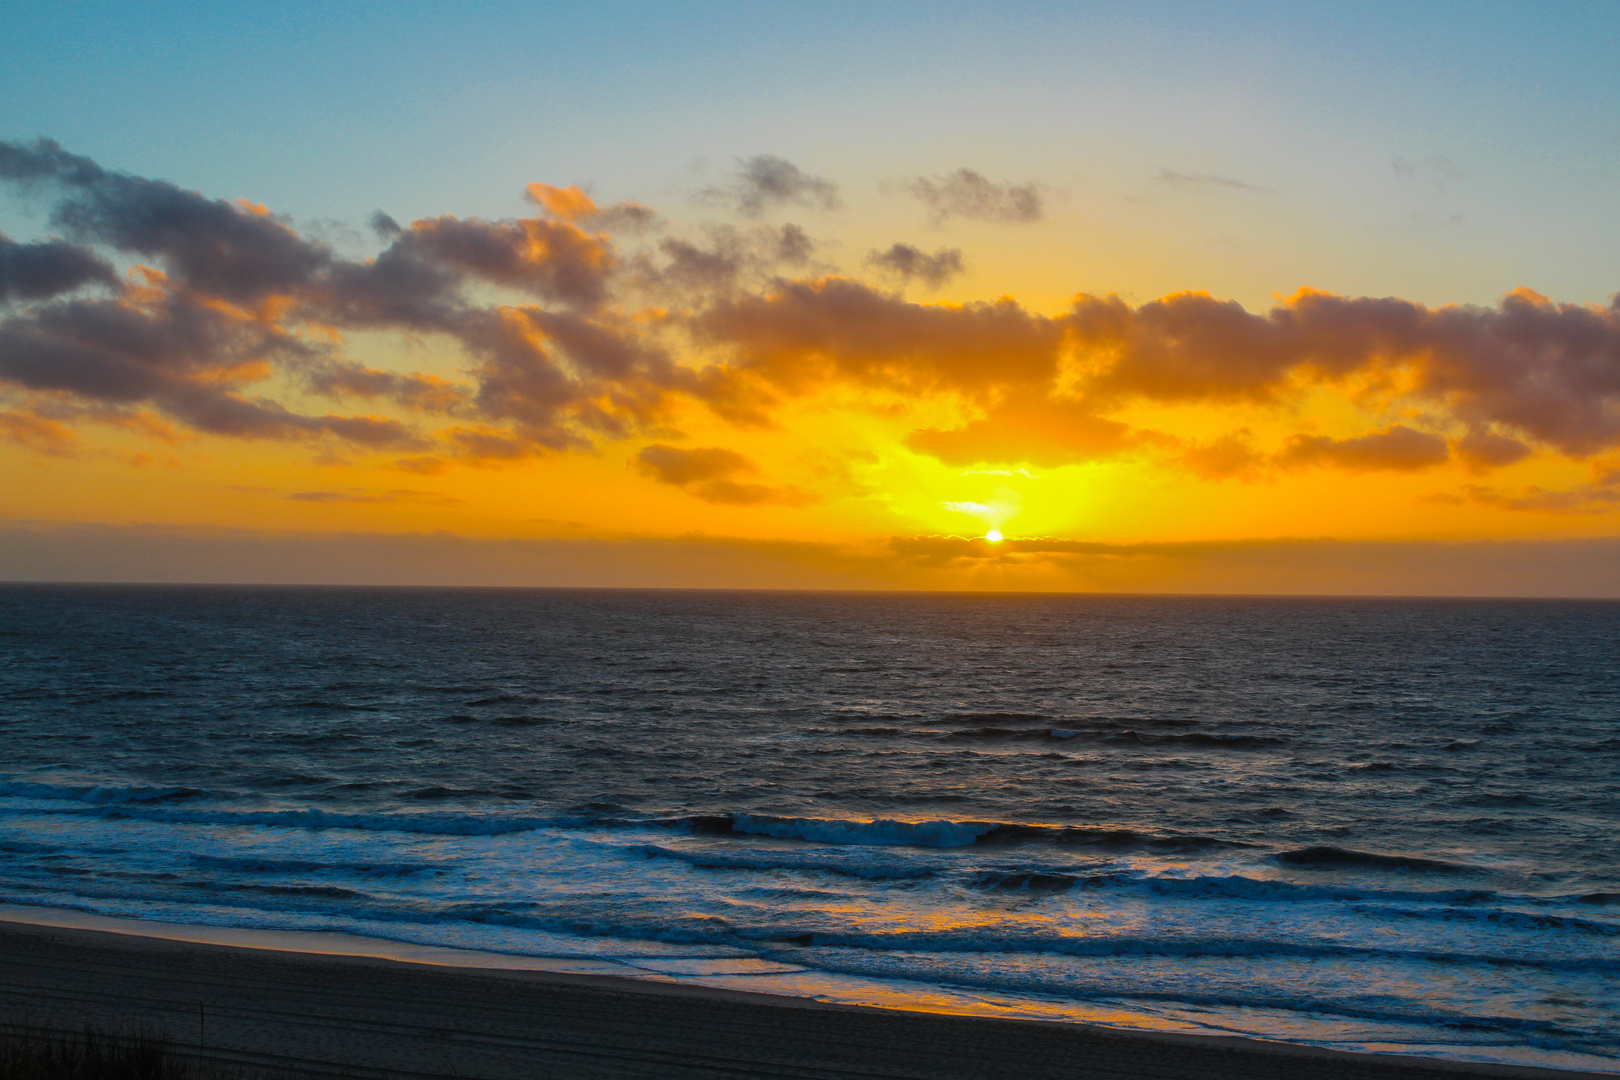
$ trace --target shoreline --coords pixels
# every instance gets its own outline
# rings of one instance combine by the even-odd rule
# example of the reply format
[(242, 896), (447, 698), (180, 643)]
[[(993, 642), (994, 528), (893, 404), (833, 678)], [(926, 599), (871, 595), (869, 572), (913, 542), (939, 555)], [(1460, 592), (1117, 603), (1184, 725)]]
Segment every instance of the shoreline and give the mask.
[(1144, 1030), (1066, 1020), (999, 1017), (940, 1008), (843, 1003), (697, 983), (611, 961), (529, 957), (413, 945), (325, 932), (259, 931), (115, 919), (59, 909), (0, 906), (0, 1014), (6, 1023), (76, 1031), (87, 1020), (107, 1026), (161, 1026), (185, 1052), (206, 1027), (206, 1058), (309, 1073), (525, 1080), (529, 1077), (868, 1077), (1161, 1077), (1260, 1080), (1308, 1075), (1360, 1080), (1438, 1080), (1468, 1076), (1552, 1080), (1596, 1080), (1619, 1073), (1336, 1050), (1229, 1035)]

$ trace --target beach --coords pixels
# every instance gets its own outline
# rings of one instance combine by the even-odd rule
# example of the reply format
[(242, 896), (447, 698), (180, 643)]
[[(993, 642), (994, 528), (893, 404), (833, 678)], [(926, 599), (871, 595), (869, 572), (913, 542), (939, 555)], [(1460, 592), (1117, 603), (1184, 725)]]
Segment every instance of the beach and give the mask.
[(1233, 1038), (1119, 1031), (1076, 1024), (997, 1019), (842, 1005), (688, 985), (551, 971), (497, 970), (187, 942), (138, 935), (0, 921), (0, 1014), (6, 1023), (72, 1032), (88, 1022), (114, 1029), (161, 1029), (183, 1051), (198, 1047), (208, 1060), (311, 1074), (511, 1080), (547, 1077), (611, 1080), (634, 1077), (949, 1078), (983, 1077), (1194, 1078), (1261, 1080), (1307, 1076), (1359, 1080), (1417, 1080), (1479, 1076), (1577, 1079), (1593, 1073), (1336, 1052)]

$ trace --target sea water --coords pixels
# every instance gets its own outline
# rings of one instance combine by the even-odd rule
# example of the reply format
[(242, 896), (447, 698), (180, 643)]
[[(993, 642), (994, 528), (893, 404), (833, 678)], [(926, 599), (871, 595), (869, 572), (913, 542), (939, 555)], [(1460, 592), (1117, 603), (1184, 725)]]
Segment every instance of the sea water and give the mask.
[(1326, 1046), (1620, 1071), (1620, 603), (510, 590), (0, 586), (0, 901), (178, 923), (355, 934), (417, 945), (612, 961), (665, 978), (826, 998), (1253, 1036)]

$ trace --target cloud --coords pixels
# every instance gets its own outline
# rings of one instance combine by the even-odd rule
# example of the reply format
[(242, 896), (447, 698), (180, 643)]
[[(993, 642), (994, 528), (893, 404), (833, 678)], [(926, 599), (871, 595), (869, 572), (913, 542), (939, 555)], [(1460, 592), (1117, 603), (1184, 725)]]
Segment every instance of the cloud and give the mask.
[(1532, 455), (1532, 449), (1519, 440), (1487, 431), (1475, 429), (1469, 432), (1463, 437), (1452, 442), (1452, 448), (1456, 456), (1472, 471), (1477, 473), (1514, 464)]
[(1326, 465), (1350, 471), (1389, 470), (1396, 471), (1416, 471), (1444, 463), (1449, 457), (1449, 447), (1441, 436), (1421, 432), (1399, 424), (1362, 436), (1340, 439), (1319, 435), (1298, 434), (1290, 437), (1276, 461), (1284, 467), (1296, 467)]
[(755, 474), (758, 470), (754, 463), (736, 452), (718, 447), (685, 449), (659, 444), (643, 447), (633, 461), (644, 474), (663, 483), (682, 487), (701, 500), (717, 504), (744, 506), (769, 504), (799, 506), (818, 501), (817, 497), (796, 487), (775, 488), (759, 484), (740, 482), (735, 477)]
[(781, 266), (804, 267), (810, 263), (816, 245), (800, 225), (789, 223), (781, 226), (757, 225), (742, 229), (726, 225), (709, 225), (701, 242), (668, 236), (656, 245), (657, 256), (645, 251), (637, 258), (633, 279), (641, 291), (654, 301), (693, 305), (746, 290), (763, 288), (776, 279)]
[(974, 170), (964, 167), (942, 177), (918, 177), (907, 184), (909, 192), (930, 207), (936, 222), (956, 217), (998, 222), (1023, 223), (1038, 221), (1044, 216), (1043, 200), (1039, 188), (1033, 182), (1022, 184), (992, 182)]
[(1225, 434), (1204, 444), (1196, 444), (1186, 449), (1180, 457), (1180, 464), (1202, 479), (1214, 481), (1233, 479), (1251, 480), (1258, 477), (1267, 460), (1252, 444), (1249, 429)]
[(1108, 458), (1142, 445), (1162, 440), (1156, 433), (1135, 432), (1126, 424), (1092, 414), (1077, 402), (1017, 398), (997, 403), (981, 418), (954, 429), (923, 429), (912, 433), (903, 441), (909, 449), (930, 455), (948, 465), (962, 467), (993, 463), (1025, 463), (1048, 468)]
[(600, 208), (578, 185), (562, 188), (536, 182), (526, 186), (525, 195), (529, 201), (541, 207), (554, 218), (569, 223), (581, 222), (610, 231), (639, 232), (656, 226), (660, 221), (659, 215), (648, 207), (634, 202), (621, 202)]
[(1446, 493), (1427, 496), (1425, 502), (1458, 505), (1471, 502), (1506, 510), (1566, 514), (1588, 514), (1607, 513), (1620, 504), (1620, 489), (1599, 482), (1562, 490), (1549, 490), (1533, 484), (1518, 495), (1511, 495), (1487, 486), (1474, 484), (1464, 486), (1462, 495)]
[(955, 305), (915, 304), (848, 278), (829, 277), (816, 280), (781, 282), (771, 293), (720, 302), (694, 316), (688, 323), (699, 342), (731, 350), (736, 362), (727, 375), (759, 380), (780, 391), (804, 393), (830, 382), (915, 391), (946, 390), (981, 392), (1004, 384), (1047, 384), (1057, 373), (1065, 331), (1051, 319), (1028, 312), (1011, 299)]
[(1242, 191), (1268, 194), (1273, 193), (1272, 189), (1222, 175), (1209, 173), (1185, 173), (1161, 167), (1154, 181), (1157, 183), (1188, 190), (1229, 191)]
[(16, 301), (42, 300), (73, 291), (90, 284), (99, 284), (116, 289), (120, 284), (111, 265), (88, 249), (61, 241), (48, 241), (33, 243), (16, 243), (0, 232), (0, 304)]
[(31, 145), (0, 144), (0, 176), (33, 187), (52, 185), (63, 195), (51, 212), (51, 222), (76, 239), (164, 260), (173, 274), (189, 284), (201, 286), (212, 295), (238, 300), (293, 287), (332, 261), (330, 250), (304, 240), (281, 221), (226, 200), (210, 199), (172, 184), (105, 170), (89, 159), (67, 153), (57, 143), (42, 139)]
[[(399, 456), (400, 469), (508, 462), (624, 438), (661, 438), (692, 399), (737, 424), (769, 424), (786, 401), (834, 391), (881, 408), (929, 395), (966, 418), (913, 431), (907, 445), (950, 462), (1055, 465), (1148, 451), (1203, 478), (1260, 477), (1267, 468), (1420, 469), (1452, 458), (1474, 471), (1503, 467), (1536, 452), (1588, 457), (1620, 447), (1620, 305), (1564, 304), (1518, 289), (1493, 306), (1428, 307), (1408, 300), (1301, 291), (1260, 313), (1199, 293), (1177, 293), (1142, 304), (1085, 293), (1054, 315), (1029, 310), (1013, 299), (925, 304), (815, 264), (816, 244), (799, 224), (714, 225), (621, 246), (598, 226), (606, 212), (577, 187), (530, 186), (541, 216), (496, 220), (439, 215), (403, 225), (380, 216), (374, 257), (348, 258), (264, 208), (113, 171), (44, 141), (0, 144), (0, 183), (30, 199), (46, 199), (54, 237), (31, 243), (0, 241), (0, 281), (11, 304), (0, 317), (0, 390), (60, 403), (69, 413), (32, 412), (53, 423), (95, 422), (90, 411), (157, 416), (178, 430), (244, 438), (335, 439)], [(1219, 405), (1286, 411), (1319, 394), (1332, 395), (1367, 416), (1425, 418), (1344, 440), (1303, 433), (1268, 457), (1239, 433), (1197, 445), (1132, 428), (1119, 418), (1140, 404)], [(1035, 185), (996, 184), (967, 169), (912, 185), (940, 215), (1032, 220), (1041, 202)], [(726, 198), (750, 213), (784, 205), (831, 206), (832, 184), (773, 157), (746, 160)], [(389, 370), (348, 357), (348, 343), (376, 331), (450, 350), (466, 375), (456, 378)], [(874, 271), (933, 284), (961, 271), (960, 252), (896, 245), (870, 255)], [(304, 404), (300, 394), (368, 404), (365, 416)], [(141, 260), (128, 281), (113, 280), (114, 262)], [(428, 417), (452, 421), (430, 436), (417, 429)], [(713, 487), (709, 495), (742, 500), (748, 491)], [(1176, 174), (1165, 183), (1205, 182), (1195, 174)]]
[(388, 398), (414, 410), (435, 413), (451, 413), (459, 411), (466, 403), (467, 387), (433, 375), (417, 373), (403, 374), (331, 357), (320, 357), (301, 366), (303, 377), (313, 392), (332, 397), (351, 395), (366, 398)]
[(0, 438), (20, 445), (35, 452), (51, 456), (74, 456), (78, 451), (78, 439), (72, 429), (66, 425), (30, 412), (18, 410), (0, 411)]
[[(492, 221), (441, 216), (401, 226), (383, 214), (373, 220), (387, 246), (372, 260), (344, 259), (255, 204), (206, 197), (168, 183), (115, 173), (43, 139), (31, 144), (0, 143), (0, 177), (29, 195), (52, 195), (51, 222), (80, 241), (155, 260), (139, 286), (123, 289), (114, 300), (59, 299), (0, 320), (0, 382), (123, 406), (145, 402), (190, 427), (216, 435), (286, 438), (328, 434), (368, 447), (420, 450), (427, 444), (398, 418), (305, 415), (249, 390), (284, 372), (315, 393), (388, 399), (405, 410), (516, 422), (502, 438), (533, 451), (585, 444), (582, 429), (617, 432), (625, 415), (648, 415), (650, 401), (690, 378), (646, 343), (613, 350), (617, 316), (601, 311), (618, 266), (610, 241), (566, 221), (544, 218)], [(476, 386), (380, 371), (334, 355), (342, 331), (379, 329), (445, 335), (474, 359)], [(58, 242), (16, 246), (8, 241), (0, 256), (24, 295), (101, 280), (111, 272), (90, 249)], [(506, 287), (565, 310), (509, 308), (467, 295), (472, 287)]]
[(950, 278), (965, 271), (960, 249), (940, 249), (930, 254), (910, 245), (897, 242), (885, 251), (872, 251), (867, 260), (868, 264), (907, 280), (918, 278), (933, 288), (937, 288)]
[(1085, 400), (1098, 410), (1131, 398), (1168, 402), (1276, 403), (1298, 396), (1306, 387), (1335, 385), (1353, 375), (1381, 382), (1390, 397), (1402, 396), (1444, 407), (1458, 422), (1581, 456), (1620, 443), (1620, 306), (1558, 305), (1524, 289), (1508, 294), (1496, 308), (1453, 306), (1434, 309), (1396, 298), (1353, 298), (1303, 290), (1263, 314), (1251, 314), (1235, 303), (1218, 301), (1202, 293), (1179, 293), (1132, 308), (1116, 297), (1079, 296), (1062, 322), (1091, 372), (1084, 389)]
[(323, 504), (375, 504), (398, 503), (428, 504), (445, 506), (462, 504), (464, 500), (439, 493), (412, 489), (396, 488), (378, 492), (368, 492), (356, 490), (334, 491), (304, 491), (288, 493), (283, 498), (293, 501)]
[(445, 216), (415, 222), (395, 240), (395, 249), (424, 255), (441, 265), (456, 268), (493, 283), (514, 287), (543, 298), (586, 308), (596, 307), (603, 301), (614, 260), (610, 247), (571, 223), (541, 219), (506, 220), (494, 222)]
[(791, 162), (773, 155), (757, 155), (740, 162), (731, 185), (706, 189), (704, 198), (728, 204), (746, 216), (757, 216), (780, 205), (794, 205), (820, 210), (832, 210), (839, 206), (838, 185), (829, 179), (805, 172)]
[(637, 456), (637, 462), (644, 473), (664, 483), (677, 486), (758, 471), (757, 467), (743, 455), (724, 448), (705, 448), (683, 449), (656, 443), (642, 449)]
[(789, 223), (783, 226), (774, 239), (774, 255), (777, 261), (790, 265), (803, 265), (809, 261), (815, 249), (815, 244), (799, 225)]

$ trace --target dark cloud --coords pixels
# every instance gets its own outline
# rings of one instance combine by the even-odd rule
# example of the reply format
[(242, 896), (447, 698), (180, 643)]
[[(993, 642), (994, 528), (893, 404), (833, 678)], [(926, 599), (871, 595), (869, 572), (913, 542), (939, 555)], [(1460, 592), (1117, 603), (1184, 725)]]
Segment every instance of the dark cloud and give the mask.
[(0, 302), (43, 300), (93, 284), (101, 284), (116, 289), (120, 284), (111, 265), (88, 249), (61, 241), (17, 243), (0, 233)]
[(121, 405), (149, 402), (168, 415), (197, 430), (226, 436), (280, 438), (328, 434), (369, 447), (419, 448), (424, 442), (398, 420), (367, 417), (298, 415), (273, 401), (243, 397), (243, 387), (261, 378), (271, 360), (299, 361), (311, 354), (305, 345), (274, 328), (172, 295), (146, 307), (116, 300), (76, 300), (56, 302), (0, 322), (0, 380), (31, 390), (65, 393), (87, 401)]
[(1514, 464), (1531, 455), (1532, 449), (1519, 440), (1482, 430), (1475, 430), (1452, 442), (1453, 451), (1472, 471), (1481, 472)]
[(1453, 417), (1474, 429), (1491, 428), (1574, 455), (1586, 455), (1620, 442), (1620, 306), (1557, 305), (1521, 289), (1505, 297), (1497, 308), (1458, 306), (1430, 309), (1413, 302), (1390, 298), (1347, 298), (1304, 290), (1265, 314), (1250, 314), (1238, 305), (1195, 293), (1178, 294), (1132, 308), (1116, 297), (1079, 296), (1063, 324), (1073, 333), (1075, 348), (1095, 365), (1084, 395), (1094, 407), (1132, 397), (1171, 402), (1275, 402), (1297, 395), (1301, 386), (1331, 384), (1353, 374), (1392, 377), (1397, 370), (1406, 372), (1400, 393), (1444, 406)]
[(149, 309), (111, 300), (77, 300), (54, 303), (0, 322), (0, 378), (32, 390), (62, 391), (95, 401), (124, 403), (142, 400), (162, 400), (174, 407), (180, 399), (194, 402), (230, 384), (246, 382), (253, 367), (284, 351), (299, 352), (297, 344), (262, 325), (230, 317), (214, 309), (172, 298)]
[(868, 264), (907, 280), (915, 278), (936, 289), (950, 278), (965, 271), (960, 249), (940, 249), (931, 254), (905, 243), (896, 243), (886, 250), (871, 252), (867, 260)]
[(915, 304), (846, 278), (831, 277), (817, 280), (784, 282), (768, 294), (721, 302), (694, 317), (689, 324), (700, 342), (729, 349), (737, 360), (732, 375), (760, 379), (781, 390), (803, 393), (832, 380), (914, 391), (954, 389), (976, 392), (1007, 384), (1045, 385), (1056, 374), (1065, 332), (1055, 321), (1029, 312), (1010, 299), (953, 306)]
[[(666, 358), (599, 312), (617, 268), (611, 244), (567, 221), (544, 218), (492, 221), (439, 216), (403, 227), (380, 212), (371, 224), (388, 245), (372, 260), (345, 260), (254, 204), (213, 199), (168, 184), (110, 171), (44, 140), (31, 144), (0, 143), (0, 179), (55, 200), (50, 221), (81, 242), (153, 259), (143, 284), (106, 301), (66, 300), (22, 312), (0, 323), (0, 381), (122, 406), (145, 402), (187, 425), (212, 434), (286, 438), (324, 432), (365, 446), (418, 449), (426, 444), (398, 419), (304, 415), (246, 391), (280, 369), (319, 394), (388, 399), (403, 408), (511, 422), (517, 429), (502, 435), (524, 453), (583, 444), (577, 426), (617, 432), (621, 414), (647, 413), (649, 400), (683, 377)], [(449, 336), (475, 363), (476, 385), (468, 388), (430, 377), (381, 371), (334, 357), (335, 330), (400, 330)], [(110, 267), (90, 250), (59, 241), (20, 246), (4, 240), (0, 254), (6, 296), (44, 297), (94, 281), (113, 283)], [(559, 306), (564, 312), (494, 307), (466, 295), (473, 284), (510, 288)], [(453, 452), (485, 461), (507, 453), (476, 425), (451, 439)], [(544, 345), (560, 342), (561, 361)]]
[(514, 287), (543, 298), (583, 307), (595, 307), (602, 302), (614, 261), (610, 246), (570, 223), (540, 219), (507, 220), (495, 222), (446, 216), (415, 222), (396, 239), (394, 248), (406, 253), (427, 255), (429, 259), (493, 283)]
[(1039, 188), (1033, 183), (1017, 184), (992, 182), (974, 170), (963, 167), (943, 177), (918, 177), (906, 186), (912, 194), (930, 207), (937, 223), (954, 216), (989, 221), (1024, 223), (1038, 221), (1044, 216), (1043, 200)]
[(703, 194), (707, 199), (727, 203), (746, 216), (756, 216), (772, 208), (783, 205), (794, 205), (822, 210), (831, 210), (839, 207), (838, 186), (829, 179), (805, 172), (791, 162), (773, 155), (758, 155), (739, 162), (732, 185), (707, 189)]
[(805, 267), (810, 263), (816, 244), (800, 226), (790, 223), (782, 226), (756, 225), (741, 229), (725, 225), (709, 226), (701, 242), (671, 237), (659, 242), (653, 252), (643, 252), (637, 259), (633, 277), (641, 291), (656, 301), (699, 307), (706, 301), (768, 286), (777, 276), (781, 266)]
[(1386, 429), (1363, 436), (1341, 439), (1318, 435), (1293, 435), (1277, 458), (1278, 463), (1286, 467), (1325, 465), (1351, 471), (1387, 470), (1400, 471), (1416, 471), (1444, 463), (1450, 457), (1446, 440), (1436, 435), (1417, 431), (1403, 425), (1394, 425)]
[(435, 376), (416, 373), (402, 374), (353, 362), (323, 357), (302, 366), (303, 377), (313, 391), (331, 397), (350, 395), (365, 398), (388, 398), (412, 409), (434, 413), (454, 413), (466, 402), (466, 387)]
[(1272, 189), (1222, 175), (1209, 173), (1185, 173), (1161, 167), (1155, 179), (1156, 183), (1184, 189), (1221, 191), (1242, 191), (1268, 194), (1272, 193)]
[(748, 459), (737, 452), (722, 448), (701, 448), (685, 449), (659, 444), (644, 447), (637, 456), (637, 464), (644, 473), (663, 483), (679, 486), (757, 472), (757, 467)]
[(681, 487), (705, 502), (727, 505), (805, 505), (818, 501), (814, 495), (794, 487), (776, 487), (738, 481), (736, 477), (758, 473), (757, 467), (745, 457), (733, 451), (718, 447), (686, 449), (660, 444), (643, 447), (634, 460), (644, 474), (663, 483)]
[(168, 270), (189, 285), (231, 300), (246, 300), (298, 286), (333, 260), (326, 246), (308, 242), (283, 223), (251, 206), (211, 199), (168, 183), (105, 170), (86, 158), (68, 154), (52, 141), (40, 140), (31, 145), (0, 144), (0, 178), (20, 181), (32, 187), (54, 186), (60, 197), (51, 214), (52, 223), (76, 239), (163, 260)]
[(800, 266), (808, 263), (814, 251), (815, 244), (799, 225), (789, 223), (783, 226), (775, 238), (774, 249), (774, 256), (777, 261), (787, 265)]
[(682, 239), (668, 238), (659, 243), (658, 249), (665, 258), (661, 265), (645, 259), (642, 264), (644, 282), (649, 288), (659, 292), (681, 295), (700, 295), (716, 292), (728, 292), (735, 287), (747, 261), (746, 254), (732, 232), (722, 232), (714, 236), (710, 247), (704, 247)]

